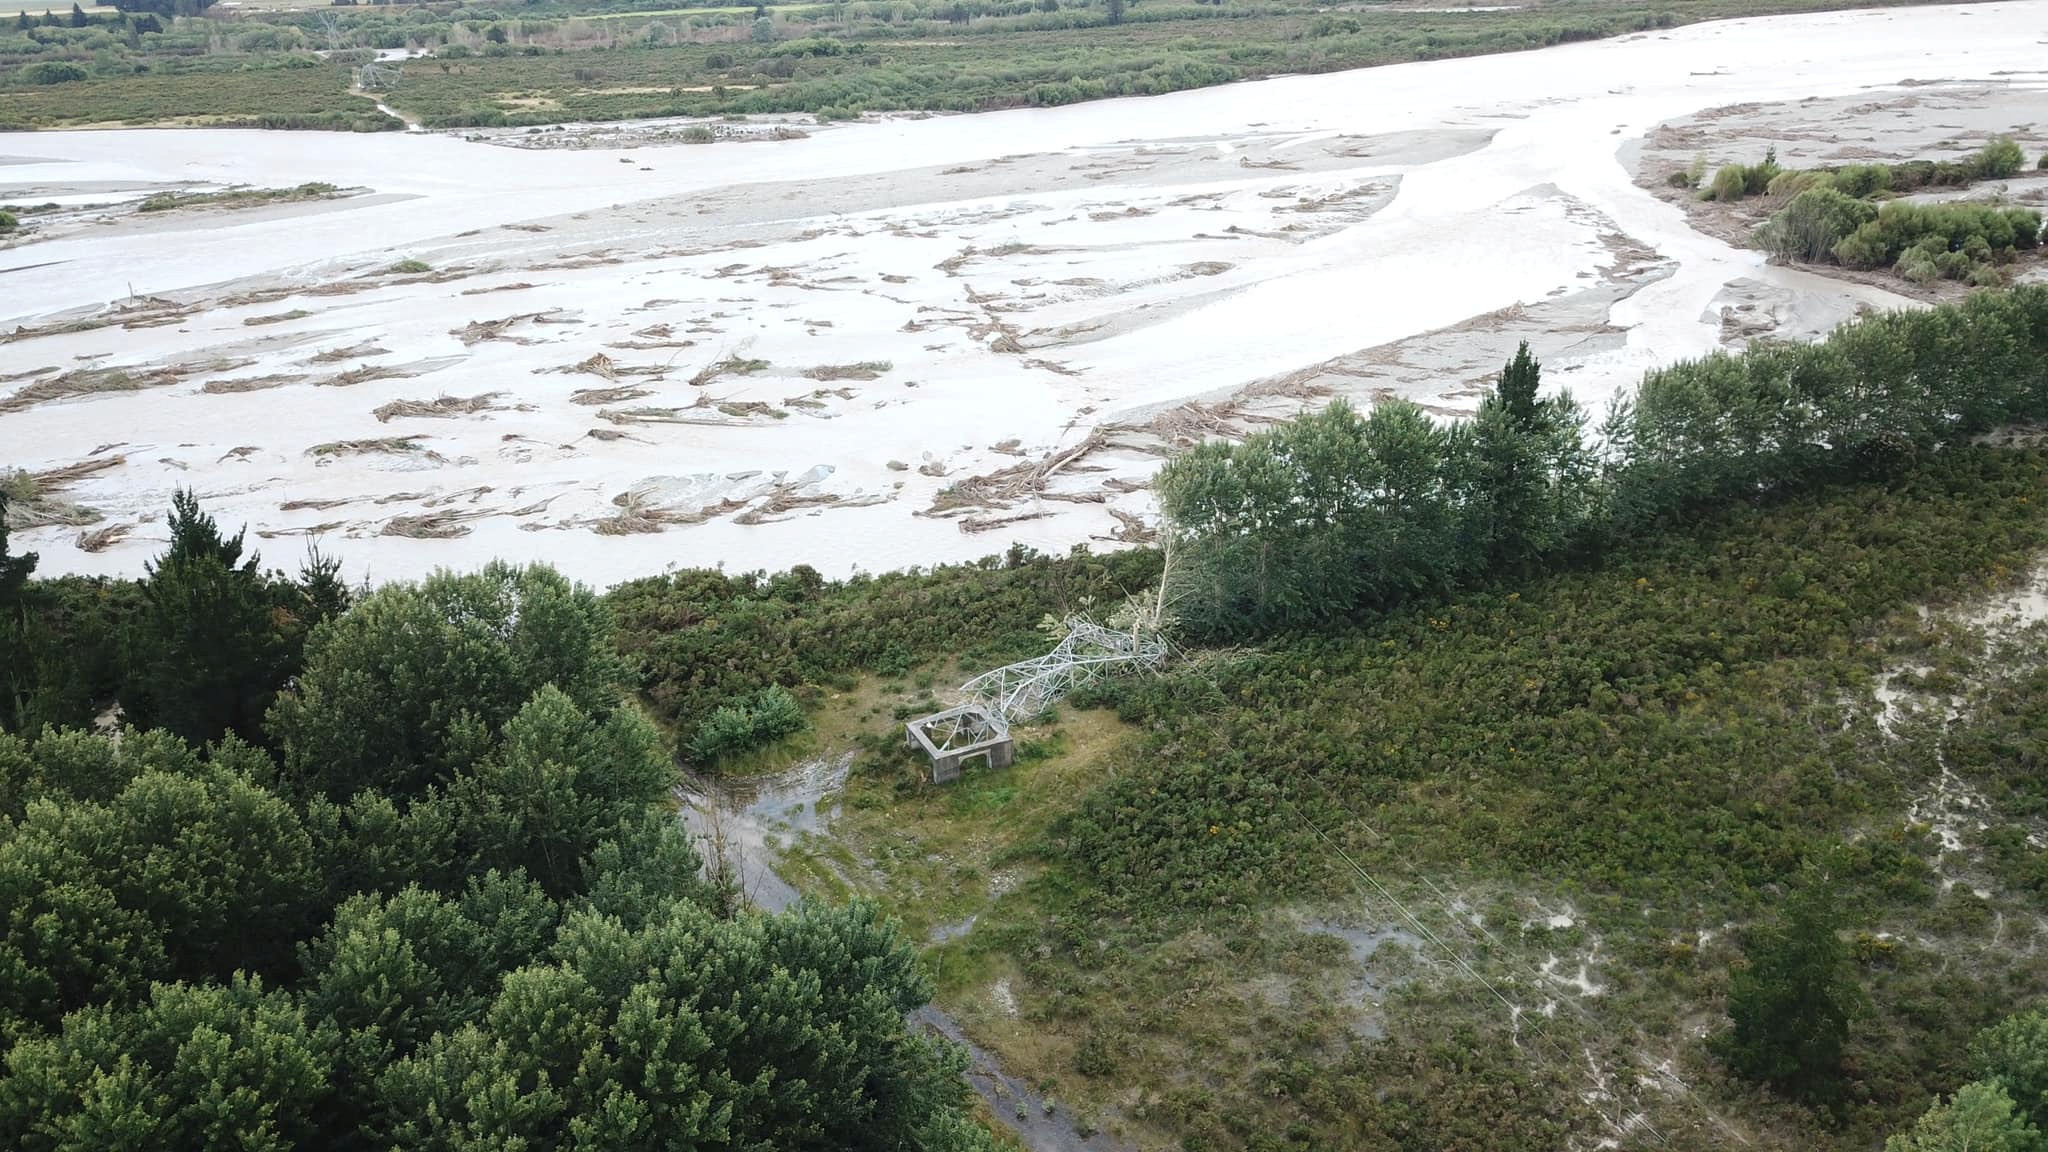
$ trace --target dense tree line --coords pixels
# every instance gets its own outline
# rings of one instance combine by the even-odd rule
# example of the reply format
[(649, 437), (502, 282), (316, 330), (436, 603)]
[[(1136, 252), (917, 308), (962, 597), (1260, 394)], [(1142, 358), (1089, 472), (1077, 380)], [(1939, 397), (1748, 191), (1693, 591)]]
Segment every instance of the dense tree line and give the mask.
[[(676, 770), (659, 734), (633, 703), (606, 603), (544, 567), (492, 566), (350, 597), (317, 557), (297, 580), (265, 573), (183, 493), (171, 511), (171, 542), (141, 582), (37, 582), (0, 533), (0, 637), (11, 682), (0, 769), (0, 1145), (35, 1152), (90, 1148), (984, 1148), (989, 1136), (965, 1117), (961, 1057), (909, 1030), (904, 1016), (931, 996), (910, 948), (869, 904), (757, 915), (709, 880), (669, 804)], [(63, 724), (112, 700), (131, 723), (91, 731)]]
[(1381, 404), (1363, 418), (1343, 404), (1234, 444), (1207, 443), (1168, 463), (1157, 481), (1161, 504), (1184, 560), (1183, 620), (1196, 636), (1239, 636), (1327, 626), (1422, 595), (1587, 556), (1666, 521), (1733, 501), (1757, 501), (1831, 480), (1878, 474), (2007, 422), (2048, 416), (2048, 286), (2027, 285), (1928, 310), (1891, 313), (1846, 326), (1818, 345), (1759, 344), (1739, 354), (1718, 354), (1651, 372), (1635, 395), (1616, 403), (1591, 444), (1585, 415), (1566, 393), (1533, 402), (1518, 398), (1536, 369), (1519, 356), (1472, 420), (1446, 428), (1402, 401)]

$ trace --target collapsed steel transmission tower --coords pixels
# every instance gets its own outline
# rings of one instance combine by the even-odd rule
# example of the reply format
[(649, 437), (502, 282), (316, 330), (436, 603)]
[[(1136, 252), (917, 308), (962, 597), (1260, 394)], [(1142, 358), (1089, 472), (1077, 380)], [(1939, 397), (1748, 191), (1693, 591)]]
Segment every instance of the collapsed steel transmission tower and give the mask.
[(911, 749), (923, 751), (932, 762), (932, 779), (936, 784), (958, 778), (963, 760), (984, 755), (993, 769), (1010, 766), (1015, 751), (1009, 725), (1036, 717), (1078, 687), (1110, 674), (1154, 667), (1167, 658), (1168, 646), (1162, 635), (1137, 629), (1129, 633), (1109, 629), (1078, 617), (1066, 618), (1067, 635), (1049, 654), (995, 669), (974, 678), (961, 687), (964, 704), (906, 723), (906, 742)]
[(962, 695), (1010, 722), (1020, 722), (1040, 714), (1075, 689), (1106, 675), (1154, 667), (1168, 656), (1167, 640), (1157, 634), (1134, 630), (1129, 633), (1110, 629), (1075, 616), (1064, 621), (1069, 634), (1048, 654), (992, 670), (968, 681), (961, 689)]
[(382, 64), (374, 62), (364, 64), (360, 67), (358, 77), (358, 86), (365, 91), (389, 90), (396, 87), (403, 75), (402, 66)]

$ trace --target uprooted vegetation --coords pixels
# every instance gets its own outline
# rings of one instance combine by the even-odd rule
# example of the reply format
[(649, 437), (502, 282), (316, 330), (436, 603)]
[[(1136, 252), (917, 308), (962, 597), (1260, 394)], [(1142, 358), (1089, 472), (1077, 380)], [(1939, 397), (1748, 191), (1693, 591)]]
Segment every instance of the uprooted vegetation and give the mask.
[[(466, 347), (482, 342), (496, 340), (525, 345), (540, 343), (538, 338), (509, 334), (512, 329), (528, 324), (566, 323), (567, 319), (559, 309), (513, 315), (492, 320), (472, 321), (460, 328), (451, 330), (450, 334), (458, 337)], [(393, 270), (414, 271), (396, 265)], [(426, 266), (421, 265), (418, 271), (427, 271)]]
[(380, 423), (386, 423), (395, 418), (449, 418), (486, 412), (506, 410), (510, 406), (499, 401), (507, 394), (503, 392), (488, 392), (468, 397), (442, 396), (430, 401), (395, 400), (375, 408), (373, 413)]
[(663, 377), (669, 369), (669, 365), (628, 365), (620, 364), (607, 355), (599, 353), (573, 364), (540, 371), (568, 374), (589, 374), (612, 380), (630, 376)]
[[(789, 412), (761, 401), (739, 401), (715, 398), (708, 393), (702, 393), (688, 406), (642, 406), (627, 408), (601, 408), (597, 414), (599, 418), (618, 425), (647, 424), (692, 424), (715, 425), (753, 424), (788, 419)], [(642, 394), (637, 390), (627, 389), (625, 393)], [(601, 401), (585, 400), (584, 403), (596, 403)]]
[(416, 458), (439, 462), (446, 458), (423, 445), (426, 437), (419, 435), (408, 436), (344, 440), (322, 443), (307, 449), (305, 454), (321, 462), (357, 456), (394, 456)]
[(52, 525), (82, 526), (97, 523), (105, 518), (103, 512), (63, 499), (70, 488), (81, 480), (125, 464), (126, 456), (117, 454), (90, 457), (72, 464), (36, 472), (17, 470), (0, 473), (0, 493), (4, 493), (6, 504), (6, 525), (11, 528), (27, 529)]
[(19, 411), (39, 404), (109, 393), (137, 391), (176, 385), (196, 375), (231, 371), (252, 364), (252, 359), (217, 359), (170, 364), (80, 368), (61, 372), (33, 373), (28, 381), (0, 401), (0, 413)]
[(732, 354), (706, 365), (690, 378), (688, 382), (693, 387), (705, 387), (722, 377), (731, 375), (744, 376), (753, 375), (766, 370), (770, 366), (767, 360), (746, 357), (738, 354)]
[(886, 361), (865, 361), (857, 363), (834, 365), (821, 365), (806, 369), (800, 374), (806, 378), (821, 382), (845, 380), (874, 380), (891, 371), (894, 365)]

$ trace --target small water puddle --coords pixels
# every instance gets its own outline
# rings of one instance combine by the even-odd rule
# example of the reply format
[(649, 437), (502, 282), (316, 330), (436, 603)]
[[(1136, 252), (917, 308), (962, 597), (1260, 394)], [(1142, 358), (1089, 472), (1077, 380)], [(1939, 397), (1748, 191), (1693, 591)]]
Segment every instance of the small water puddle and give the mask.
[(780, 912), (795, 902), (798, 893), (774, 871), (780, 847), (799, 835), (821, 832), (839, 809), (830, 799), (842, 787), (853, 765), (853, 752), (836, 757), (809, 759), (783, 772), (767, 776), (733, 779), (686, 775), (681, 791), (685, 825), (703, 840), (704, 852), (715, 856), (726, 875), (734, 877), (747, 901), (770, 912)]
[(964, 937), (971, 931), (978, 919), (978, 915), (971, 915), (963, 920), (945, 924), (936, 925), (931, 929), (929, 939), (932, 944), (944, 944)]
[(1387, 944), (1400, 944), (1418, 958), (1427, 955), (1424, 939), (1407, 930), (1390, 926), (1364, 927), (1315, 917), (1302, 923), (1301, 930), (1306, 933), (1327, 936), (1343, 941), (1348, 947), (1353, 970), (1346, 992), (1346, 1000), (1366, 1014), (1358, 1021), (1357, 1032), (1367, 1039), (1383, 1039), (1386, 1033), (1380, 1006), (1389, 992), (1411, 978), (1397, 969), (1390, 972), (1387, 965), (1373, 963)]

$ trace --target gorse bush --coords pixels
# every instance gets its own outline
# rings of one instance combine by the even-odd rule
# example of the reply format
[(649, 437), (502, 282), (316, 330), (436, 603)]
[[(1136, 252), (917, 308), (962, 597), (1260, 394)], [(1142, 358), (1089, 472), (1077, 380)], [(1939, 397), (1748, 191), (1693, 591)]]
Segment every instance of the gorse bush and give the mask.
[(1006, 556), (975, 563), (828, 581), (806, 566), (773, 576), (694, 570), (622, 583), (606, 597), (619, 622), (619, 647), (636, 667), (639, 685), (656, 715), (684, 734), (694, 734), (719, 706), (773, 685), (791, 687), (863, 671), (900, 676), (916, 665), (946, 654), (999, 663), (1041, 651), (1045, 643), (1036, 626), (1049, 613), (1059, 616), (1093, 603), (1111, 604), (1154, 583), (1160, 565), (1157, 552), (1134, 549), (1098, 557), (1081, 548), (1063, 559), (1014, 548)]
[(1997, 136), (1987, 143), (1984, 147), (1971, 161), (1976, 176), (1981, 179), (2006, 179), (2018, 174), (2025, 167), (2025, 156), (2020, 146), (2008, 136)]
[(1724, 165), (1716, 172), (1709, 188), (1702, 194), (1704, 198), (1725, 202), (1739, 201), (1747, 197), (1765, 194), (1784, 171), (1776, 160), (1775, 147), (1769, 149), (1761, 162), (1754, 165), (1732, 163)]
[(773, 685), (715, 709), (699, 727), (689, 749), (699, 761), (709, 762), (766, 744), (801, 731), (807, 723), (802, 707), (788, 691), (779, 685)]
[(25, 66), (20, 71), (19, 76), (24, 83), (35, 85), (52, 85), (83, 81), (90, 76), (86, 69), (76, 64), (62, 61), (38, 61)]
[[(1603, 549), (1599, 563), (1503, 578), (1442, 598), (1361, 614), (1355, 627), (1285, 633), (1231, 665), (1109, 685), (1108, 697), (1142, 732), (1110, 781), (1084, 799), (1057, 849), (1077, 854), (1120, 906), (1194, 910), (1314, 887), (1318, 854), (1300, 814), (1342, 823), (1354, 812), (1380, 811), (1373, 854), (1384, 859), (1417, 853), (1450, 869), (1478, 859), (1510, 876), (1534, 872), (1661, 903), (1670, 898), (1744, 902), (1865, 821), (1901, 784), (1890, 762), (1873, 762), (1864, 733), (1802, 702), (1818, 684), (1831, 700), (1869, 652), (1856, 644), (1890, 614), (2024, 563), (2048, 538), (2042, 455), (1965, 447), (1941, 451), (1886, 477), (1811, 488), (1793, 479), (1768, 502), (1746, 470), (1724, 476), (1734, 496), (1703, 497), (1663, 525), (1640, 519)], [(1912, 889), (1928, 882), (1913, 860), (1868, 866)]]
[(1760, 247), (1783, 259), (1818, 262), (1830, 259), (1842, 240), (1876, 217), (1878, 209), (1833, 185), (1808, 188), (1796, 194), (1787, 206), (1757, 230), (1756, 239)]

